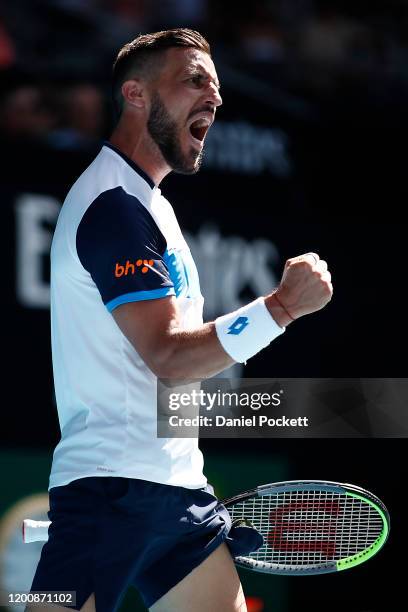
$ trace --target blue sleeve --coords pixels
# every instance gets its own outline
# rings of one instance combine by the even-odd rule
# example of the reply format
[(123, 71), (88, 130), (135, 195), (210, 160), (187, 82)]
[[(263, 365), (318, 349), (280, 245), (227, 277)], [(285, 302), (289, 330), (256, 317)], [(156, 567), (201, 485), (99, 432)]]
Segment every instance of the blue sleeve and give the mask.
[(110, 312), (122, 303), (153, 299), (176, 294), (164, 259), (167, 246), (166, 240), (148, 210), (141, 204), (137, 198), (126, 193), (122, 188), (118, 187), (100, 194), (85, 212), (78, 227), (76, 238), (77, 253), (83, 266), (91, 275), (101, 295), (103, 302)]

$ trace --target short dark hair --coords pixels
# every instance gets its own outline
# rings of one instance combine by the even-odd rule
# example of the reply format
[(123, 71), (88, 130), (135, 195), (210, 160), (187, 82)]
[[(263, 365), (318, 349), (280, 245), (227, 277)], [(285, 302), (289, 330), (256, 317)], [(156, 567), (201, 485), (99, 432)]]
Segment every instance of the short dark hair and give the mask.
[(159, 64), (157, 60), (164, 50), (175, 47), (195, 48), (211, 55), (209, 43), (199, 32), (185, 28), (178, 28), (147, 34), (142, 34), (121, 48), (113, 65), (112, 94), (113, 102), (118, 118), (123, 110), (123, 97), (121, 91), (122, 84), (132, 75), (144, 77), (155, 75)]

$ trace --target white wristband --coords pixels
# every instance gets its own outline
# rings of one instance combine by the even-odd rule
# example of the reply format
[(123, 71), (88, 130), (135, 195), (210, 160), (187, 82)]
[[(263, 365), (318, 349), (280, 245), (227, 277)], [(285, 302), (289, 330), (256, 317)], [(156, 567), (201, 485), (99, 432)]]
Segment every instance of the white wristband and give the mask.
[(249, 358), (253, 356), (284, 332), (285, 328), (280, 327), (275, 321), (269, 312), (265, 304), (264, 298), (261, 297), (245, 306), (231, 313), (218, 317), (215, 321), (216, 332), (219, 340), (225, 351), (237, 362), (244, 362)]

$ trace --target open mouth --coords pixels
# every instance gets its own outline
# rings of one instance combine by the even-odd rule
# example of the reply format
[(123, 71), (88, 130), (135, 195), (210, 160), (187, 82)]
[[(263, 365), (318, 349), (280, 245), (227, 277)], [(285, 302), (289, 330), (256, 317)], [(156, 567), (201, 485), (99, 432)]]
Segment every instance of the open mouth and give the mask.
[(190, 133), (192, 137), (195, 141), (199, 143), (203, 143), (207, 132), (211, 124), (211, 122), (208, 118), (204, 117), (194, 120), (189, 127)]

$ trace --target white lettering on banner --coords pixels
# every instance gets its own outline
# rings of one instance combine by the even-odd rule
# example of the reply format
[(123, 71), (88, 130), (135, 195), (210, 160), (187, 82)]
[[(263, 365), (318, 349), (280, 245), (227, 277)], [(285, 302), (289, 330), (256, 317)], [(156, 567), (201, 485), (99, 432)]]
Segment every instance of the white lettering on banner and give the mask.
[(278, 285), (279, 280), (271, 268), (279, 264), (279, 255), (276, 247), (271, 241), (264, 239), (256, 239), (250, 242), (239, 236), (222, 237), (217, 227), (212, 225), (205, 225), (195, 237), (185, 231), (184, 233), (199, 271), (201, 291), (204, 296), (205, 320), (211, 320), (215, 317), (237, 309), (249, 302), (251, 298), (245, 299), (240, 298), (241, 293), (246, 289), (250, 290), (254, 299), (260, 295), (265, 295)]
[(48, 261), (53, 232), (53, 230), (45, 227), (43, 223), (47, 223), (54, 227), (60, 210), (60, 203), (53, 197), (35, 194), (23, 194), (17, 200), (15, 205), (16, 219), (16, 291), (18, 301), (24, 306), (32, 308), (49, 308), (50, 292), (49, 281), (44, 278), (44, 263)]
[(203, 167), (210, 169), (248, 174), (259, 174), (265, 171), (283, 178), (290, 176), (292, 169), (288, 151), (288, 136), (280, 129), (274, 129), (256, 126), (246, 122), (225, 122), (217, 120), (209, 132), (206, 141)]

